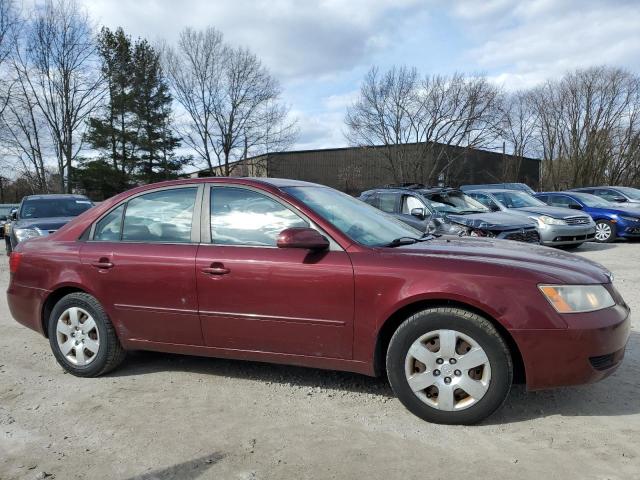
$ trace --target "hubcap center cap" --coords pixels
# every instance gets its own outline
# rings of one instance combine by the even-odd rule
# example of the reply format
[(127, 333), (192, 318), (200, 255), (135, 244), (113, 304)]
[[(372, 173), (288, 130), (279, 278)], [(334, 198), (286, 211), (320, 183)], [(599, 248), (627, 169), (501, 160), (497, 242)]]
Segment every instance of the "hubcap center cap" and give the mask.
[(452, 366), (447, 363), (445, 363), (441, 365), (440, 368), (442, 375), (447, 376), (452, 374), (454, 370), (453, 366)]

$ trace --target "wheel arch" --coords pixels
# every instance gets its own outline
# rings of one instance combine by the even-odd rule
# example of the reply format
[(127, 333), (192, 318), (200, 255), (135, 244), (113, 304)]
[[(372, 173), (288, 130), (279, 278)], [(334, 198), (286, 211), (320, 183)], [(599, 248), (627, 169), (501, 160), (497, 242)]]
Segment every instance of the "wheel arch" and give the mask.
[(412, 315), (422, 310), (440, 307), (454, 307), (469, 311), (481, 316), (491, 322), (506, 343), (512, 358), (514, 371), (514, 383), (526, 383), (526, 371), (522, 355), (516, 342), (504, 326), (485, 310), (461, 301), (448, 299), (422, 299), (403, 306), (390, 315), (379, 330), (377, 335), (374, 353), (374, 371), (377, 376), (385, 374), (386, 367), (385, 363), (386, 353), (392, 336), (399, 326)]
[(77, 285), (62, 285), (51, 291), (43, 303), (41, 314), (41, 321), (42, 331), (45, 337), (49, 338), (48, 325), (48, 320), (53, 309), (60, 299), (71, 293), (90, 293), (85, 289)]

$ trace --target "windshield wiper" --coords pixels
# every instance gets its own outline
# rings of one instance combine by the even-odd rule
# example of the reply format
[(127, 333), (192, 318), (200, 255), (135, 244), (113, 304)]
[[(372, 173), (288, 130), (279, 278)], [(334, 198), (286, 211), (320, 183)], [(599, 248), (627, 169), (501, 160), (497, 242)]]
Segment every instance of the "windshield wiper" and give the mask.
[(426, 233), (421, 237), (419, 238), (408, 236), (399, 237), (393, 240), (384, 246), (392, 248), (403, 245), (408, 245), (433, 239), (434, 237), (433, 235)]

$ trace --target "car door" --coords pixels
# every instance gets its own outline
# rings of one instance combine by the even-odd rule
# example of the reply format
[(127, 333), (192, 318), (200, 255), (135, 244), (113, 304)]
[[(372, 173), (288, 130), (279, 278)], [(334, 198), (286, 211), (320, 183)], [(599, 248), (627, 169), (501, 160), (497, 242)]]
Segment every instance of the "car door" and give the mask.
[(354, 287), (353, 269), (348, 254), (332, 241), (330, 249), (322, 252), (293, 248), (277, 248), (276, 241), (279, 232), (290, 227), (313, 227), (312, 223), (278, 199), (256, 189), (240, 186), (211, 186), (204, 196), (203, 211), (210, 213), (203, 218), (203, 242), (198, 251), (196, 265), (198, 300), (205, 345), (219, 348), (338, 358), (352, 358)]
[(120, 336), (124, 339), (190, 345), (203, 345), (198, 309), (195, 273), (195, 262), (200, 230), (200, 211), (203, 186), (190, 186), (176, 188), (165, 188), (137, 195), (113, 209), (96, 222), (89, 233), (89, 238), (81, 248), (81, 259), (86, 279), (96, 297), (105, 307), (119, 329)]

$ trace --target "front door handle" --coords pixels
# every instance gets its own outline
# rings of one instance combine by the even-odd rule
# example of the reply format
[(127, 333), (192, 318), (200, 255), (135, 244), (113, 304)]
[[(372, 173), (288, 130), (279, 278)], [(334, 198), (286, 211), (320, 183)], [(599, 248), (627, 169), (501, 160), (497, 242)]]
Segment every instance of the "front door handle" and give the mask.
[(226, 268), (222, 263), (216, 262), (212, 263), (209, 267), (205, 267), (201, 269), (202, 272), (209, 275), (224, 275), (230, 273), (230, 269)]

